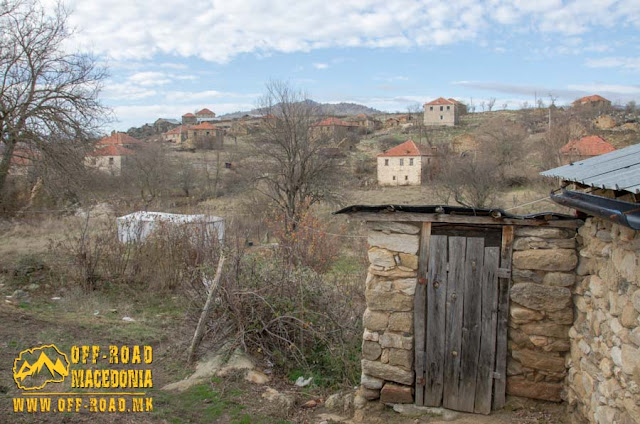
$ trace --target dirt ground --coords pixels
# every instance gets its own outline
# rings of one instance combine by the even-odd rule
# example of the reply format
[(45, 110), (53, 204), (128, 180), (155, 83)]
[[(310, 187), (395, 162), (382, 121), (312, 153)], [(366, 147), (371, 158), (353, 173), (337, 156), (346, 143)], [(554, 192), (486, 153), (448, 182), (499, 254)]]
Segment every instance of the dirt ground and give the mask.
[[(122, 322), (120, 311), (103, 316), (101, 311), (96, 315), (85, 312), (96, 307), (107, 308), (112, 305), (89, 299), (84, 300), (85, 307), (77, 308), (53, 300), (35, 299), (31, 305), (21, 307), (8, 304), (4, 300), (0, 304), (0, 410), (0, 423), (124, 423), (296, 423), (351, 422), (353, 411), (337, 414), (322, 407), (308, 409), (301, 406), (310, 399), (326, 398), (329, 393), (320, 388), (298, 388), (285, 378), (275, 376), (268, 385), (295, 398), (295, 405), (287, 414), (261, 397), (266, 387), (250, 384), (237, 375), (223, 379), (214, 378), (183, 393), (168, 393), (159, 389), (167, 383), (180, 380), (190, 374), (192, 369), (185, 366), (178, 351), (185, 347), (172, 336), (187, 331), (180, 320), (167, 311), (154, 314), (155, 321), (147, 314), (136, 315), (135, 306), (126, 312), (138, 317), (137, 322)], [(151, 344), (154, 350), (154, 360), (150, 367), (153, 373), (153, 388), (146, 391), (153, 398), (153, 412), (135, 414), (86, 412), (74, 413), (55, 412), (34, 414), (14, 413), (12, 399), (21, 394), (12, 378), (13, 361), (21, 350), (54, 342), (61, 350), (69, 352), (71, 345)], [(567, 423), (563, 405), (511, 398), (503, 411), (486, 416), (457, 413), (453, 422), (461, 424), (554, 423)], [(398, 414), (386, 406), (365, 411), (359, 418), (366, 423), (443, 423), (442, 417), (432, 416), (409, 417)], [(57, 391), (72, 391), (68, 378)], [(4, 298), (8, 288), (4, 285), (0, 289)]]

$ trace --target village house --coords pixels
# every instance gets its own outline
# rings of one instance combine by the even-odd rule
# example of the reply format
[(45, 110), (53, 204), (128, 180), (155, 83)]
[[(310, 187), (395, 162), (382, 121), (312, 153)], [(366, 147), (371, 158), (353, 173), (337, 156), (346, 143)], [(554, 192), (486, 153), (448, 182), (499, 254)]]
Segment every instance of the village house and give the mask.
[(378, 120), (364, 114), (359, 114), (354, 117), (348, 120), (352, 123), (358, 126), (363, 133), (371, 132), (381, 128), (381, 122)]
[(96, 142), (96, 148), (104, 147), (109, 146), (119, 146), (124, 147), (129, 149), (133, 149), (138, 148), (145, 145), (146, 143), (135, 138), (125, 133), (120, 132), (112, 131), (110, 135), (102, 138)]
[(417, 144), (412, 140), (408, 140), (403, 143), (390, 149), (383, 153), (377, 155), (377, 174), (378, 184), (382, 186), (413, 185), (421, 185), (422, 182), (431, 178), (436, 164), (435, 152), (435, 148), (426, 148)]
[(599, 136), (587, 136), (579, 139), (571, 140), (559, 150), (561, 155), (563, 164), (567, 164), (614, 151), (614, 147)]
[(197, 124), (197, 117), (192, 113), (187, 113), (181, 116), (182, 120), (181, 118), (182, 125), (188, 125)]
[(217, 120), (216, 119), (216, 114), (210, 110), (206, 108), (196, 112), (195, 115), (197, 123), (208, 122)]
[(108, 173), (115, 176), (119, 176), (132, 164), (131, 157), (136, 153), (132, 150), (119, 144), (113, 144), (98, 148), (94, 151), (89, 153), (85, 159), (85, 165), (89, 168), (95, 169), (99, 171)]
[(461, 103), (453, 99), (446, 99), (441, 97), (423, 105), (424, 109), (424, 124), (428, 126), (440, 126), (438, 125), (453, 126), (459, 124), (459, 116), (463, 113), (463, 109), (465, 109)]
[(163, 140), (177, 144), (182, 144), (190, 148), (197, 147), (208, 149), (219, 148), (223, 146), (224, 138), (224, 130), (215, 126), (209, 122), (204, 122), (194, 125), (182, 125), (164, 133)]
[(312, 125), (310, 130), (313, 135), (317, 137), (326, 137), (338, 142), (347, 137), (354, 135), (358, 132), (358, 126), (354, 123), (345, 121), (335, 117), (329, 117), (313, 124)]
[(602, 109), (607, 108), (611, 106), (611, 101), (601, 96), (597, 95), (586, 96), (575, 100), (572, 104), (573, 107), (586, 107), (596, 109)]

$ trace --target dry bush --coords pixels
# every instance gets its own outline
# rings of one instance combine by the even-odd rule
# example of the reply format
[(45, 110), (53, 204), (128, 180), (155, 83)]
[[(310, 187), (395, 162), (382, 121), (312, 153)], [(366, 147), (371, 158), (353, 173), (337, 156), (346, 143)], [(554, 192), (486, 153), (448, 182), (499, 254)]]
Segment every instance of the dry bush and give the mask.
[(227, 343), (231, 340), (248, 351), (258, 355), (287, 371), (300, 370), (314, 375), (316, 383), (337, 385), (344, 383), (351, 385), (357, 382), (359, 371), (359, 359), (360, 336), (362, 330), (360, 318), (364, 309), (364, 302), (360, 284), (345, 283), (302, 266), (283, 266), (283, 260), (278, 251), (245, 253), (237, 249), (230, 257), (229, 265), (221, 282), (220, 295), (213, 309), (207, 332), (212, 335), (214, 344)]

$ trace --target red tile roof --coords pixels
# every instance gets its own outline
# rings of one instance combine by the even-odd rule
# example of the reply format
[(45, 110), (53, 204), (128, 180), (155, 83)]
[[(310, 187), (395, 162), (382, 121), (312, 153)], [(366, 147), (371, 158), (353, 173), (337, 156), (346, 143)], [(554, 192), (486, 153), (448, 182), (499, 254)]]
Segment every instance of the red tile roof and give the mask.
[(133, 137), (132, 137), (125, 133), (117, 132), (118, 133), (113, 133), (109, 136), (102, 138), (96, 143), (103, 146), (108, 145), (139, 145), (145, 143)]
[(354, 124), (344, 121), (338, 118), (332, 117), (330, 117), (313, 124), (313, 126), (350, 126), (348, 127), (354, 126)]
[(444, 97), (440, 97), (428, 103), (425, 103), (425, 105), (447, 105), (456, 104), (457, 102), (448, 99), (442, 98)]
[(203, 109), (195, 113), (196, 116), (201, 115), (211, 115), (215, 116), (215, 113), (210, 110), (206, 108)]
[(192, 113), (187, 113), (183, 115), (181, 116), (183, 117), (194, 117), (196, 116)]
[(164, 133), (164, 135), (170, 135), (177, 134), (181, 134), (182, 130), (183, 130), (183, 126), (179, 126), (177, 127), (172, 129)]
[(611, 144), (607, 142), (599, 136), (589, 136), (576, 140), (571, 140), (559, 150), (561, 154), (584, 156), (596, 156), (616, 150)]
[(576, 104), (582, 104), (590, 102), (600, 102), (598, 101), (610, 102), (609, 100), (601, 96), (597, 95), (589, 95), (591, 96), (586, 96), (578, 99), (573, 102), (574, 106)]
[(120, 145), (110, 145), (101, 148), (89, 153), (89, 156), (126, 156), (135, 154), (135, 152)]
[(413, 140), (409, 139), (401, 144), (392, 148), (385, 152), (377, 155), (379, 157), (386, 157), (409, 156), (420, 156), (431, 155), (431, 152), (424, 148), (416, 144)]
[(189, 130), (210, 130), (217, 129), (217, 127), (212, 124), (208, 122), (202, 122), (202, 123), (195, 125), (186, 126), (185, 130), (186, 129)]

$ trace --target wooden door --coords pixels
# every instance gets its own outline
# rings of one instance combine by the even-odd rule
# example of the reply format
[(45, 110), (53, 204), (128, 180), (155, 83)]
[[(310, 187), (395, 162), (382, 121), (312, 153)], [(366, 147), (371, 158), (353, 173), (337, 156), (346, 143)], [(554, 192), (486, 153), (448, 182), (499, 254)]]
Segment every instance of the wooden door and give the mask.
[(429, 239), (422, 244), (421, 260), (419, 282), (425, 286), (416, 292), (416, 403), (420, 405), (439, 406), (455, 410), (489, 414), (494, 399), (494, 407), (503, 407), (504, 385), (493, 381), (505, 379), (507, 318), (508, 306), (508, 272), (510, 261), (510, 252), (503, 254), (504, 246), (501, 239), (506, 237), (498, 230), (438, 230), (434, 227), (433, 234), (422, 234)]

